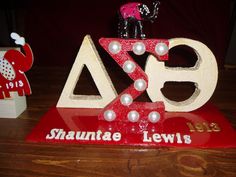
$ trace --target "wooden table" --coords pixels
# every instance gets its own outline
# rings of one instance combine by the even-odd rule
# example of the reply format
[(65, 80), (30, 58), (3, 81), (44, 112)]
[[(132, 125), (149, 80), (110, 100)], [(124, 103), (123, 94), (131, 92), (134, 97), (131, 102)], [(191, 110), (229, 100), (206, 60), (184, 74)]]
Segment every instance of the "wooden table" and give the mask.
[[(195, 176), (216, 176), (220, 177), (227, 176), (236, 177), (236, 149), (225, 149), (167, 148), (165, 147), (156, 149), (135, 147), (111, 146), (73, 145), (36, 144), (24, 142), (25, 137), (37, 123), (42, 115), (44, 115), (50, 107), (56, 104), (69, 72), (69, 68), (55, 68), (34, 67), (28, 73), (28, 77), (32, 84), (33, 95), (28, 97), (28, 109), (17, 119), (0, 119), (0, 176), (51, 176), (105, 176), (109, 177), (113, 176), (117, 177), (134, 176), (161, 176), (165, 177), (182, 176), (186, 176), (190, 177)], [(225, 71), (221, 70), (219, 76), (219, 80), (217, 88), (211, 100), (226, 115), (236, 129), (236, 70), (231, 70)], [(81, 82), (88, 83), (83, 85), (82, 90), (88, 90), (85, 88), (89, 85), (86, 78), (83, 74)], [(124, 89), (129, 81), (122, 81), (126, 84), (117, 84), (116, 88), (120, 90)], [(119, 72), (113, 74), (112, 80), (118, 83)], [(174, 96), (175, 92), (171, 92), (171, 86), (168, 87), (169, 95)]]

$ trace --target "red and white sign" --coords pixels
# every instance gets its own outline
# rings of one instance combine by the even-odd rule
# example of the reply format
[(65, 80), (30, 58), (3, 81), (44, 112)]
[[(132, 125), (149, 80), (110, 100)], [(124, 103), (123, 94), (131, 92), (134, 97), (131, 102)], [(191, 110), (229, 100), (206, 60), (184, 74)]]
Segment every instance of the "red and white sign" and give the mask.
[(98, 114), (103, 110), (99, 109), (87, 109), (59, 108), (53, 107), (41, 119), (39, 123), (26, 138), (27, 141), (32, 142), (62, 143), (69, 144), (73, 143), (80, 144), (121, 145), (143, 146), (158, 147), (162, 146), (177, 147), (199, 147), (203, 148), (224, 147), (236, 147), (236, 131), (231, 126), (224, 116), (215, 107), (210, 104), (206, 104), (201, 108), (195, 111), (188, 113), (164, 113), (164, 120), (155, 124), (142, 121), (138, 123), (115, 121), (109, 122), (102, 120), (98, 120)]
[[(149, 39), (141, 40), (133, 39), (101, 38), (99, 42), (102, 46), (134, 82), (118, 96), (101, 60), (90, 37), (86, 36), (82, 44), (60, 98), (56, 107), (54, 107), (44, 116), (26, 139), (27, 141), (34, 142), (70, 143), (89, 144), (132, 145), (157, 147), (162, 146), (189, 147), (200, 147), (204, 148), (219, 147), (236, 147), (236, 133), (230, 124), (218, 110), (213, 106), (209, 104), (204, 105), (210, 98), (214, 91), (217, 81), (217, 66), (214, 55), (205, 45), (197, 41), (181, 38), (167, 40), (159, 39)], [(168, 59), (168, 53), (170, 49), (179, 45), (187, 45), (193, 48), (198, 56), (198, 60), (195, 67), (188, 68), (168, 68), (163, 65), (164, 61)], [(159, 92), (166, 81), (170, 81), (183, 82), (187, 81), (195, 83), (196, 87), (195, 91), (189, 99), (181, 102), (175, 102), (167, 99)], [(74, 95), (73, 91), (84, 66), (86, 66), (91, 74), (99, 91), (102, 96), (88, 95)], [(146, 51), (151, 53), (147, 60), (145, 71), (139, 66), (129, 54), (130, 51), (137, 55), (143, 55)], [(135, 99), (145, 91), (145, 89), (153, 102), (135, 102)]]

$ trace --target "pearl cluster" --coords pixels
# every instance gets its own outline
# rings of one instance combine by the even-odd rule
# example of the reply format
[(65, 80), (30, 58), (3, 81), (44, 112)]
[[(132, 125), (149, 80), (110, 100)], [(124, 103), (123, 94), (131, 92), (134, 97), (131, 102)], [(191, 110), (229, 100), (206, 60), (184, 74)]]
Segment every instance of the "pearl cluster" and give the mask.
[[(167, 54), (169, 49), (168, 50), (168, 46), (165, 43), (161, 42), (159, 43), (157, 43), (155, 47), (155, 51), (158, 55), (162, 56)], [(141, 55), (145, 53), (146, 49), (145, 45), (143, 44), (145, 43), (140, 42), (136, 42), (133, 46), (133, 52), (137, 55)]]
[[(128, 120), (131, 122), (138, 122), (140, 117), (139, 113), (135, 110), (133, 110), (129, 112), (127, 116)], [(149, 113), (148, 117), (148, 121), (152, 123), (157, 123), (160, 119), (160, 115), (157, 111), (153, 111)]]
[[(142, 42), (137, 42), (133, 44), (133, 49), (132, 47), (133, 52), (137, 55), (141, 55), (145, 53), (146, 49), (145, 44)], [(165, 43), (161, 42), (159, 43), (157, 43), (155, 47), (155, 51), (158, 55), (162, 56), (168, 53), (169, 48), (168, 47)], [(121, 44), (117, 41), (113, 41), (109, 43), (108, 49), (112, 54), (116, 54), (120, 52), (121, 50)]]
[[(131, 110), (133, 111), (130, 111), (127, 115), (128, 120), (131, 122), (138, 122), (140, 117), (139, 113), (135, 110)], [(116, 118), (116, 113), (112, 110), (106, 110), (104, 113), (104, 119), (109, 122), (114, 121)], [(148, 117), (148, 121), (152, 123), (157, 123), (160, 119), (160, 115), (157, 111), (153, 111), (149, 113)]]
[[(132, 49), (135, 55), (143, 55), (146, 51), (146, 47), (144, 43), (142, 42), (135, 42), (133, 45)], [(134, 72), (136, 68), (136, 64), (132, 60), (128, 60), (123, 63), (122, 67), (124, 72), (130, 74)], [(122, 49), (120, 42), (116, 41), (111, 41), (108, 46), (108, 49), (110, 53), (114, 54), (118, 54)], [(140, 78), (134, 81), (134, 89), (141, 92), (142, 91), (146, 90), (147, 86), (147, 82), (144, 79)], [(162, 56), (168, 53), (168, 47), (165, 43), (161, 42), (162, 43), (157, 43), (155, 47), (155, 51), (158, 55)], [(133, 103), (133, 99), (132, 95), (126, 93), (120, 96), (120, 103), (125, 106), (129, 106)], [(140, 114), (136, 110), (132, 110), (127, 113), (127, 117), (128, 121), (133, 122), (138, 122), (140, 118)], [(160, 115), (157, 111), (153, 111), (149, 113), (148, 117), (148, 121), (152, 123), (157, 123), (160, 119)], [(104, 118), (105, 120), (110, 122), (116, 119), (116, 113), (112, 110), (106, 110), (104, 113)]]

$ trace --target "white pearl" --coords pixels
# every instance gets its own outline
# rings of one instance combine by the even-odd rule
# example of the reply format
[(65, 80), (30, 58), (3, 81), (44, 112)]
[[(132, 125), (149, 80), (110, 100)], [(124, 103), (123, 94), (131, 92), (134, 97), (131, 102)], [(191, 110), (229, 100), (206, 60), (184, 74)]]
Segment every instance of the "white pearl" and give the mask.
[(157, 111), (153, 111), (151, 112), (150, 112), (148, 116), (148, 120), (153, 123), (157, 123), (160, 119), (160, 115)]
[(138, 79), (134, 82), (134, 86), (136, 90), (140, 91), (144, 91), (146, 89), (147, 85), (146, 81), (143, 79)]
[(132, 111), (130, 111), (127, 116), (129, 121), (132, 122), (137, 122), (139, 120), (139, 116), (140, 117), (138, 112), (134, 110)]
[(127, 73), (132, 73), (135, 69), (136, 67), (135, 63), (129, 60), (127, 60), (123, 65), (123, 70)]
[(105, 120), (110, 122), (114, 120), (115, 120), (116, 116), (115, 112), (112, 110), (106, 110), (104, 113), (104, 118)]
[(137, 55), (141, 55), (145, 53), (146, 49), (145, 45), (141, 42), (136, 42), (133, 46), (133, 52)]
[(168, 53), (168, 46), (164, 43), (158, 43), (155, 47), (155, 51), (158, 55), (162, 56)]
[(121, 105), (122, 104), (126, 106), (130, 106), (128, 105), (132, 104), (133, 100), (132, 96), (129, 94), (123, 94), (120, 98)]
[(109, 43), (108, 49), (112, 54), (116, 54), (120, 52), (121, 50), (121, 44), (117, 41), (113, 41)]

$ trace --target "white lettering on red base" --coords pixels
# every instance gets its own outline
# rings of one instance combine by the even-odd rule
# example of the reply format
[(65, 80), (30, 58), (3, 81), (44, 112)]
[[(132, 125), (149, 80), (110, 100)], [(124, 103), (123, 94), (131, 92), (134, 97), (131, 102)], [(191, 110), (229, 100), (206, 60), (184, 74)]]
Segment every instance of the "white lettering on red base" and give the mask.
[[(122, 136), (123, 135), (119, 132), (111, 132), (107, 131), (103, 132), (99, 130), (95, 132), (85, 131), (65, 131), (64, 129), (60, 129), (54, 128), (55, 129), (51, 129), (50, 133), (46, 135), (46, 140), (64, 140), (69, 141), (73, 140), (82, 141), (105, 141), (103, 142), (113, 141), (117, 142), (121, 140)], [(150, 133), (147, 131), (143, 131), (143, 137), (142, 142), (145, 143), (160, 143), (171, 144), (175, 143), (180, 144), (191, 144), (192, 140), (190, 135), (183, 135), (180, 133)]]
[(163, 142), (164, 143), (168, 143), (172, 144), (174, 143), (183, 144), (181, 143), (187, 144), (191, 144), (191, 136), (189, 135), (182, 135), (179, 133), (165, 134), (167, 133), (154, 133), (150, 135), (148, 131), (143, 131), (143, 142), (147, 142), (151, 143), (152, 142), (159, 143)]
[(121, 133), (119, 132), (115, 132), (113, 133), (108, 131), (104, 132), (103, 132), (99, 130), (96, 132), (77, 131), (70, 131), (66, 132), (65, 130), (61, 129), (53, 128), (55, 129), (51, 129), (50, 133), (46, 135), (46, 139), (51, 140), (53, 139), (58, 140), (77, 140), (94, 141), (120, 141), (121, 139)]

